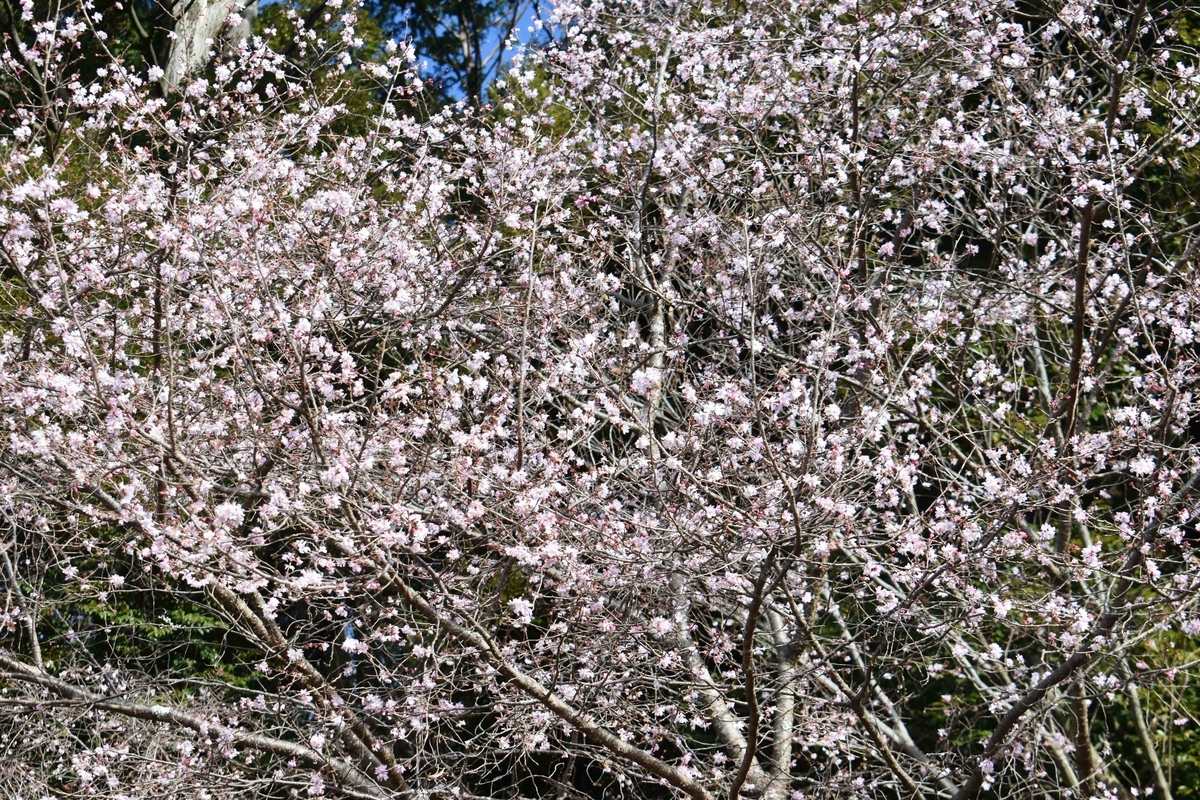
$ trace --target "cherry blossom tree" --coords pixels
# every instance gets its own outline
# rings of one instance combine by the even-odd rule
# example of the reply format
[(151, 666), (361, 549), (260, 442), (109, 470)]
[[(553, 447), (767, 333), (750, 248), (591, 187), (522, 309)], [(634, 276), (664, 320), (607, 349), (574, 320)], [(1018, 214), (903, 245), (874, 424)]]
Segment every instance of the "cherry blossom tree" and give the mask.
[[(1180, 176), (1193, 169), (1200, 137), (1197, 56), (1172, 29), (1190, 23), (1186, 3), (841, 2), (557, 3), (555, 47), (527, 53), (489, 93), (497, 107), (416, 115), (412, 49), (396, 44), (386, 64), (357, 64), (337, 48), (317, 59), (376, 79), (381, 109), (362, 135), (347, 134), (343, 85), (302, 80), (257, 38), (164, 98), (118, 60), (94, 82), (71, 67), (88, 20), (49, 18), (3, 68), (18, 76), (35, 57), (50, 88), (9, 120), (0, 176), (0, 368), (3, 612), (0, 640), (0, 781), (9, 797), (466, 797), (918, 798), (1171, 796), (1170, 726), (1191, 724), (1185, 699), (1200, 622), (1194, 552), (1197, 470), (1197, 214)], [(332, 23), (348, 53), (355, 47), (354, 8)], [(302, 46), (320, 48), (323, 35), (301, 29)]]

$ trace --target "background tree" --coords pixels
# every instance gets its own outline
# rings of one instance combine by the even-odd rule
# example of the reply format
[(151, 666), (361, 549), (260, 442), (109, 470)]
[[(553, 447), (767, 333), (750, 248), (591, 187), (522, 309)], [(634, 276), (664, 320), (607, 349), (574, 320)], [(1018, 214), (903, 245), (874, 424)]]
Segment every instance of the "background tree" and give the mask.
[(374, 0), (367, 6), (391, 35), (412, 41), (421, 57), (428, 60), (430, 77), (447, 97), (465, 99), (475, 104), (482, 102), (485, 87), (497, 77), (510, 52), (507, 47), (509, 36), (535, 5), (528, 0), (398, 0)]

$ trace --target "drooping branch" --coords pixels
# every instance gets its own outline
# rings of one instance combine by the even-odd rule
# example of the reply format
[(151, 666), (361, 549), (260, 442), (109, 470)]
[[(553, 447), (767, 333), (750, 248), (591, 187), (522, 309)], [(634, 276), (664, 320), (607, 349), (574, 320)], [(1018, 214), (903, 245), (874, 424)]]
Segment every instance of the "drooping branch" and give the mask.
[(0, 665), (9, 672), (4, 676), (10, 679), (43, 687), (64, 699), (86, 704), (100, 710), (142, 720), (164, 723), (206, 734), (214, 734), (232, 744), (304, 762), (329, 771), (347, 786), (370, 798), (387, 798), (387, 793), (353, 766), (337, 758), (326, 755), (310, 747), (283, 739), (245, 731), (165, 705), (149, 705), (103, 696), (69, 683), (6, 655), (0, 655)]
[[(1080, 647), (1024, 694), (999, 721), (988, 740), (970, 776), (951, 800), (972, 800), (981, 789), (990, 768), (1012, 732), (1021, 721), (1026, 713), (1040, 704), (1049, 692), (1075, 676), (1076, 672), (1092, 661), (1099, 653), (1094, 644), (1105, 640), (1113, 631), (1124, 613), (1131, 592), (1136, 584), (1135, 575), (1145, 562), (1144, 546), (1148, 551), (1160, 527), (1160, 517), (1144, 528), (1141, 536), (1131, 544), (1111, 590), (1107, 608), (1084, 639)], [(1200, 471), (1196, 471), (1180, 488), (1168, 506), (1172, 506), (1189, 496), (1200, 481)], [(1079, 780), (1084, 781), (1087, 777), (1080, 775)]]
[(476, 624), (459, 622), (441, 612), (397, 575), (391, 574), (386, 585), (396, 590), (403, 599), (431, 622), (441, 627), (463, 643), (475, 648), (503, 675), (526, 694), (535, 699), (561, 719), (607, 749), (616, 756), (634, 763), (698, 800), (713, 800), (705, 787), (689, 774), (628, 743), (581, 710), (576, 708), (542, 684), (504, 656), (494, 641)]

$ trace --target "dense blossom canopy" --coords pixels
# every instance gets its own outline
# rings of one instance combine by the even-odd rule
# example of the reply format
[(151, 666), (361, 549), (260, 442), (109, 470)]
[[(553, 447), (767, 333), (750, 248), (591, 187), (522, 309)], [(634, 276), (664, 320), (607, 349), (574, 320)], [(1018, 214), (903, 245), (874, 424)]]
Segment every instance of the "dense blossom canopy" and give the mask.
[[(378, 81), (378, 116), (351, 126), (338, 81), (309, 82), (256, 38), (164, 98), (155, 80), (112, 64), (95, 82), (72, 71), (77, 42), (97, 35), (95, 17), (50, 18), (3, 68), (42, 89), (9, 113), (0, 169), (0, 550), (7, 596), (0, 632), (0, 792), (11, 797), (601, 797), (928, 798), (1129, 796), (1131, 786), (1171, 794), (1152, 697), (1173, 697), (1200, 629), (1194, 517), (1200, 469), (1196, 214), (1181, 176), (1195, 173), (1200, 91), (1196, 55), (1175, 32), (1188, 8), (1116, 1), (704, 2), (557, 2), (554, 46), (525, 54), (490, 91), (495, 108), (417, 113), (411, 54), (400, 44), (383, 63), (342, 65)], [(329, 24), (353, 47), (353, 13)]]

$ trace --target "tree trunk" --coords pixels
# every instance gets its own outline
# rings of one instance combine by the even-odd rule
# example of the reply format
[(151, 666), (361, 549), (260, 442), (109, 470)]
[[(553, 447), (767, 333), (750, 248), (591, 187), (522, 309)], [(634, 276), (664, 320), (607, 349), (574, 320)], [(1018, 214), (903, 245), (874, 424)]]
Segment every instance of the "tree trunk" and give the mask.
[(175, 31), (169, 45), (169, 55), (165, 67), (165, 74), (162, 80), (164, 91), (169, 92), (178, 88), (184, 77), (204, 68), (209, 59), (211, 50), (222, 43), (229, 49), (250, 35), (254, 18), (257, 12), (257, 0), (251, 0), (240, 13), (241, 21), (225, 27), (234, 5), (220, 0), (180, 0), (174, 5)]

